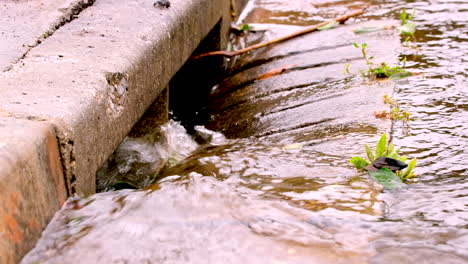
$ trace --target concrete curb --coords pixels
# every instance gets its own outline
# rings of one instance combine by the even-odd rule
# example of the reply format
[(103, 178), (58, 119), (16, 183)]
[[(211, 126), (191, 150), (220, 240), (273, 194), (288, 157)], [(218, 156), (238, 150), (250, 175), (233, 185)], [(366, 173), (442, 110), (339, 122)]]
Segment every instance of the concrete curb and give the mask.
[[(0, 263), (16, 263), (34, 244), (44, 227), (68, 196), (78, 194), (93, 194), (96, 188), (96, 171), (112, 153), (132, 127), (157, 98), (167, 98), (167, 85), (208, 33), (217, 35), (221, 43), (226, 43), (230, 21), (231, 1), (209, 0), (171, 0), (170, 8), (153, 7), (153, 1), (143, 0), (114, 1), (110, 0), (40, 0), (42, 1), (2, 3), (5, 8), (0, 11), (2, 18), (6, 18), (6, 27), (0, 27), (0, 34), (8, 31), (8, 27), (18, 28), (19, 39), (0, 42), (0, 152)], [(152, 111), (161, 111), (160, 118), (167, 118), (167, 103), (151, 106)], [(238, 10), (245, 4), (245, 0), (236, 0)]]
[(82, 11), (79, 18), (63, 26), (36, 47), (30, 50), (22, 60), (0, 76), (1, 90), (0, 111), (16, 118), (51, 122), (57, 129), (69, 194), (90, 194), (95, 192), (95, 172), (113, 151), (143, 113), (166, 86), (171, 78), (187, 60), (198, 44), (223, 17), (228, 21), (229, 3), (225, 1), (209, 0), (185, 1), (173, 0), (169, 9), (154, 8), (152, 2), (143, 0), (121, 1), (102, 0)]
[(18, 263), (20, 257), (32, 247), (40, 236), (44, 227), (64, 202), (66, 198), (66, 193), (56, 138), (53, 128), (50, 124), (19, 120), (12, 118), (0, 118), (0, 166), (0, 193), (2, 205), (0, 207), (0, 263)]

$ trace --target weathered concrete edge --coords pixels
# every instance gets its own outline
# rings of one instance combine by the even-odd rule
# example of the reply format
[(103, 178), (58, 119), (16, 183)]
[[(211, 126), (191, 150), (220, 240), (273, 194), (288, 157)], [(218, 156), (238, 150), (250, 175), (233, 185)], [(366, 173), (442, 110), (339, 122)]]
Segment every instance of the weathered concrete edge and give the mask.
[(34, 246), (35, 242), (40, 236), (44, 227), (50, 220), (66, 199), (66, 192), (56, 137), (54, 129), (50, 124), (9, 118), (0, 118), (0, 133), (2, 137), (0, 141), (0, 191), (2, 204), (0, 208), (0, 263), (18, 263), (21, 257)]
[[(95, 172), (113, 151), (144, 112), (164, 88), (172, 77), (186, 61), (201, 41), (219, 21), (229, 22), (229, 2), (212, 0), (184, 1), (172, 1), (171, 9), (163, 10), (156, 9), (147, 1), (119, 2), (103, 0), (98, 2), (84, 10), (78, 18), (56, 31), (55, 34), (30, 51), (26, 57), (10, 71), (0, 76), (0, 83), (5, 84), (0, 92), (0, 96), (5, 99), (0, 105), (0, 110), (10, 116), (22, 119), (49, 121), (56, 127), (69, 193), (92, 194), (95, 190)], [(136, 32), (131, 31), (140, 26), (140, 30)], [(101, 33), (110, 37), (100, 38)], [(111, 24), (105, 24), (106, 20), (112, 20)], [(91, 29), (91, 25), (99, 25)]]
[[(42, 230), (66, 198), (67, 192), (63, 179), (69, 181), (68, 195), (76, 193), (89, 194), (95, 192), (95, 173), (145, 111), (164, 89), (171, 78), (185, 62), (201, 41), (217, 24), (221, 22), (220, 34), (227, 32), (229, 25), (229, 1), (198, 0), (182, 5), (179, 11), (167, 11), (171, 17), (166, 23), (171, 25), (153, 30), (158, 20), (143, 29), (147, 31), (144, 35), (121, 33), (133, 45), (129, 47), (109, 38), (115, 46), (107, 46), (87, 54), (88, 46), (82, 47), (82, 43), (99, 46), (101, 39), (90, 39), (74, 33), (87, 29), (82, 25), (90, 25), (94, 19), (112, 18), (113, 9), (109, 9), (105, 16), (99, 11), (107, 9), (106, 4), (116, 4), (111, 1), (101, 1), (101, 6), (90, 6), (78, 18), (58, 29), (54, 34), (32, 49), (8, 72), (0, 73), (0, 121), (7, 120), (0, 127), (0, 181), (0, 196), (2, 203), (0, 207), (0, 263), (16, 263), (34, 245)], [(133, 91), (123, 96), (117, 96), (121, 87)], [(64, 42), (78, 44), (73, 52), (69, 52), (70, 45), (63, 45)], [(102, 58), (110, 54), (118, 58), (111, 62)], [(89, 68), (92, 61), (100, 65)], [(116, 112), (109, 106), (120, 108)], [(141, 3), (149, 2), (136, 0)], [(64, 53), (66, 60), (62, 60)]]

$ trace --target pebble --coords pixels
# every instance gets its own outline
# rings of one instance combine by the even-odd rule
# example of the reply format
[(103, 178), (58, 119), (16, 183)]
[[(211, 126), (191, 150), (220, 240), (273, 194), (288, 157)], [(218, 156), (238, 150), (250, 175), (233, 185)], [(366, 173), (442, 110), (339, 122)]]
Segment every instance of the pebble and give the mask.
[(169, 0), (158, 0), (152, 5), (155, 7), (165, 8), (169, 8), (170, 7), (170, 3)]

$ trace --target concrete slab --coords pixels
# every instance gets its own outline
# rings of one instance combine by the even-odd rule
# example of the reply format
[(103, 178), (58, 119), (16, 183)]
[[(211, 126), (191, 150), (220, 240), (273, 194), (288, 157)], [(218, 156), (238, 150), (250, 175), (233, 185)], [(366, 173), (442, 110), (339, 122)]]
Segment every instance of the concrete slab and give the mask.
[(77, 17), (77, 16), (82, 9), (91, 4), (95, 0), (51, 0), (23, 1), (5, 0), (0, 5), (0, 72), (8, 70), (17, 62), (32, 48), (36, 46), (50, 35), (63, 24)]
[(44, 227), (64, 202), (66, 198), (66, 192), (55, 132), (51, 125), (44, 123), (18, 120), (11, 118), (0, 117), (0, 166), (0, 263), (18, 263), (22, 255), (32, 248), (39, 237)]
[(32, 49), (17, 63), (9, 70), (0, 75), (0, 112), (22, 119), (43, 120), (51, 122), (57, 129), (69, 194), (90, 194), (95, 192), (95, 173), (145, 111), (165, 87), (171, 78), (185, 62), (200, 42), (217, 23), (222, 23), (220, 31), (226, 32), (229, 19), (230, 1), (206, 0), (172, 0), (170, 8), (155, 8), (152, 1), (142, 0), (117, 1), (103, 0), (95, 3), (81, 12), (79, 18), (61, 27), (39, 45)]
[[(388, 26), (395, 25), (396, 21), (382, 20), (346, 25), (330, 30), (311, 33), (264, 49), (248, 55), (249, 61), (237, 74), (223, 81), (212, 94), (211, 102), (207, 110), (212, 113), (208, 128), (221, 132), (230, 138), (248, 137), (253, 136), (261, 137), (286, 133), (302, 135), (313, 133), (310, 131), (330, 130), (337, 127), (344, 127), (349, 130), (372, 129), (385, 131), (391, 122), (375, 119), (373, 112), (387, 109), (382, 100), (383, 95), (393, 93), (394, 84), (391, 80), (386, 82), (360, 80), (344, 73), (345, 65), (349, 63), (351, 71), (358, 75), (360, 70), (366, 70), (366, 63), (362, 57), (361, 50), (354, 47), (352, 43), (367, 43), (369, 47), (369, 56), (373, 56), (376, 65), (382, 62), (396, 64), (400, 40), (398, 32)], [(366, 34), (355, 34), (352, 29), (369, 26), (387, 27), (390, 29)], [(287, 29), (284, 25), (281, 29)]]

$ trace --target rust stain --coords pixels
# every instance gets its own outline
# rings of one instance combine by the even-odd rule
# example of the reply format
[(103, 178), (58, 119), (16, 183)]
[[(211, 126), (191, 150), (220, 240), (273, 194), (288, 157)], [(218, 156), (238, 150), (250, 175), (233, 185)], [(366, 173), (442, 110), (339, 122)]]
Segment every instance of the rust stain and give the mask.
[(10, 214), (5, 217), (5, 222), (4, 224), (6, 228), (6, 234), (8, 239), (16, 243), (22, 242), (23, 236), (18, 223), (12, 214)]
[(31, 218), (28, 222), (28, 228), (33, 231), (41, 231), (41, 227), (38, 223), (35, 218)]
[(389, 119), (390, 117), (390, 113), (388, 111), (384, 110), (382, 111), (376, 111), (373, 113), (375, 118), (382, 119)]
[(14, 216), (17, 209), (17, 203), (19, 199), (18, 193), (11, 193), (6, 197), (9, 197), (2, 202), (4, 207), (1, 211), (4, 219), (0, 219), (0, 231), (5, 234), (8, 240), (18, 243), (23, 240), (23, 234), (21, 230), (19, 225)]
[[(17, 193), (12, 193), (11, 192), (10, 197), (12, 203), (17, 203), (19, 200), (19, 194)], [(17, 206), (13, 206), (13, 208), (15, 207)]]
[(260, 80), (265, 79), (272, 77), (276, 75), (279, 75), (285, 72), (285, 71), (294, 67), (298, 65), (284, 65), (280, 67), (275, 69), (270, 70), (270, 71), (263, 74), (259, 75), (256, 79)]

